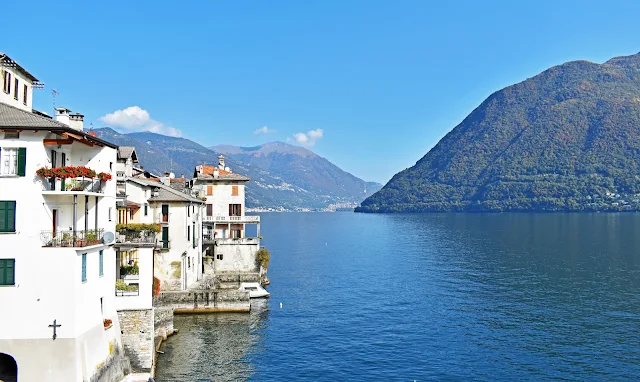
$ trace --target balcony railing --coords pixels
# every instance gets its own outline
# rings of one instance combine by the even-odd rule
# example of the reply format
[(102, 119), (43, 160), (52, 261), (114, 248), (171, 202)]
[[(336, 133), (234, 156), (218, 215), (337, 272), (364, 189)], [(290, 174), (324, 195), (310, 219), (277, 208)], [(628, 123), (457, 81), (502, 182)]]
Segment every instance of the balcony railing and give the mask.
[(169, 223), (169, 215), (167, 214), (160, 214), (162, 213), (154, 215), (154, 223), (159, 224), (166, 223), (164, 224)]
[(116, 179), (119, 180), (124, 180), (125, 178), (125, 172), (123, 171), (117, 171), (116, 174)]
[(98, 179), (80, 178), (57, 179), (41, 178), (42, 182), (42, 191), (46, 191), (67, 192), (71, 193), (76, 192), (81, 192), (104, 193), (104, 183)]
[(140, 231), (125, 231), (123, 232), (116, 232), (116, 243), (121, 243), (144, 244), (156, 244), (157, 240), (157, 236), (155, 233), (151, 233)]
[(260, 216), (204, 216), (203, 219), (205, 222), (226, 223), (260, 223)]
[(158, 242), (157, 249), (165, 249), (167, 250), (171, 248), (170, 241), (171, 240), (159, 240)]
[(96, 230), (78, 231), (41, 231), (41, 240), (44, 247), (84, 247), (103, 243), (104, 229), (94, 229)]

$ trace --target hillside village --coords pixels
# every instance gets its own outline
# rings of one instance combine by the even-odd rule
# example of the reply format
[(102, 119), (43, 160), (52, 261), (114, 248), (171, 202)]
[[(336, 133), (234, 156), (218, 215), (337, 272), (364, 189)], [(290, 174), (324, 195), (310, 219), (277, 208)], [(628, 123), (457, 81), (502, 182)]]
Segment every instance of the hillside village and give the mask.
[(160, 343), (173, 332), (173, 312), (246, 312), (250, 309), (249, 292), (239, 288), (241, 282), (267, 283), (268, 252), (261, 250), (260, 217), (245, 215), (245, 185), (251, 179), (235, 173), (226, 165), (224, 156), (210, 158), (212, 164), (194, 167), (192, 179), (176, 178), (172, 173), (153, 174), (140, 167), (135, 147), (116, 145), (85, 129), (83, 115), (58, 106), (53, 118), (32, 108), (33, 93), (44, 84), (7, 55), (0, 53), (0, 75), (3, 85), (0, 98), (0, 304), (16, 308), (4, 317), (0, 332), (0, 380), (6, 382), (27, 381), (120, 381), (126, 374), (137, 373), (139, 380), (147, 380), (153, 373)]

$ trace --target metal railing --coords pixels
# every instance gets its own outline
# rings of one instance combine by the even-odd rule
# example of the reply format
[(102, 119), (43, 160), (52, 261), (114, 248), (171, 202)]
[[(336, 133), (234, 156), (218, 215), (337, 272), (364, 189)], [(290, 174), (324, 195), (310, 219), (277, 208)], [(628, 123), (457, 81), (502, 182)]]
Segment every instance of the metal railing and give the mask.
[(169, 249), (171, 248), (170, 244), (170, 240), (159, 240), (158, 243), (157, 248), (160, 249)]
[(165, 215), (164, 215), (161, 213), (154, 215), (154, 223), (159, 224), (165, 223), (169, 223), (170, 219), (169, 214)]
[(103, 241), (104, 229), (93, 229), (95, 230), (79, 231), (41, 231), (41, 240), (44, 247), (84, 247), (92, 245), (101, 244)]
[(124, 180), (125, 176), (125, 172), (123, 171), (117, 171), (116, 174), (116, 179), (119, 180)]
[(116, 243), (124, 243), (147, 244), (156, 244), (157, 240), (157, 236), (155, 232), (152, 233), (140, 231), (121, 231), (116, 233)]
[(207, 222), (237, 222), (256, 223), (260, 223), (260, 216), (203, 216), (203, 220)]
[(83, 192), (104, 193), (104, 183), (98, 179), (80, 178), (69, 178), (64, 180), (56, 179), (42, 178), (42, 191), (74, 192)]
[(115, 292), (115, 296), (139, 296), (139, 287), (134, 290), (120, 290), (116, 288)]

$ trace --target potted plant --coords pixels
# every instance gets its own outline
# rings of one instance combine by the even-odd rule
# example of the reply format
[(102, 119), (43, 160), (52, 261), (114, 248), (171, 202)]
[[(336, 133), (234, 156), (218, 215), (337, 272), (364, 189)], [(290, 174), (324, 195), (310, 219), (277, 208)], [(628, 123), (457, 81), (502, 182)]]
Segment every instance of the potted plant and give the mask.
[(97, 244), (98, 242), (98, 236), (96, 231), (88, 231), (85, 235), (85, 239), (88, 245)]
[(111, 319), (104, 319), (103, 322), (104, 329), (106, 330), (112, 327), (113, 323)]

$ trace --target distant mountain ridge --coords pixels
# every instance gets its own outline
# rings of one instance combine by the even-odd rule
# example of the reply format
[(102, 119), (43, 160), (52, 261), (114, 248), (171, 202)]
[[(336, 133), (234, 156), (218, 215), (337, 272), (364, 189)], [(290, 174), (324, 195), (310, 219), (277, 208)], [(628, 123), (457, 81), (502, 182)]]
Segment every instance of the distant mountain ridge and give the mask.
[(239, 147), (224, 145), (209, 147), (214, 151), (228, 156), (237, 163), (250, 168), (259, 168), (272, 174), (276, 174), (286, 182), (300, 187), (306, 190), (311, 190), (320, 195), (343, 202), (349, 202), (360, 197), (364, 198), (381, 188), (380, 184), (372, 182), (366, 182), (341, 169), (322, 157), (305, 148), (281, 142), (272, 142), (253, 147)]
[(568, 62), (551, 68), (531, 78), (498, 91), (491, 95), (412, 167), (397, 174), (378, 192), (364, 201), (357, 211), (368, 212), (507, 211), (611, 211), (640, 210), (640, 53), (630, 56), (614, 58), (603, 64), (581, 61)]
[[(246, 204), (247, 208), (269, 210), (332, 210), (353, 207), (380, 188), (379, 184), (365, 182), (343, 171), (325, 159), (306, 149), (279, 142), (248, 148), (225, 145), (216, 146), (220, 149), (207, 148), (188, 139), (172, 137), (148, 132), (139, 132), (122, 134), (110, 128), (93, 129), (101, 138), (119, 145), (136, 147), (141, 165), (150, 172), (159, 173), (170, 171), (177, 176), (184, 174), (186, 178), (190, 178), (196, 165), (217, 163), (217, 155), (224, 154), (227, 158), (226, 164), (235, 172), (249, 177), (253, 180), (247, 184)], [(311, 187), (313, 177), (304, 174), (319, 171), (323, 174), (331, 172), (336, 174), (335, 179), (327, 186), (315, 189)], [(264, 160), (251, 161), (245, 156), (247, 152), (270, 158), (271, 163), (280, 163), (280, 166), (269, 167)], [(285, 163), (290, 161), (297, 164), (292, 167)], [(335, 178), (324, 176), (323, 180)]]

